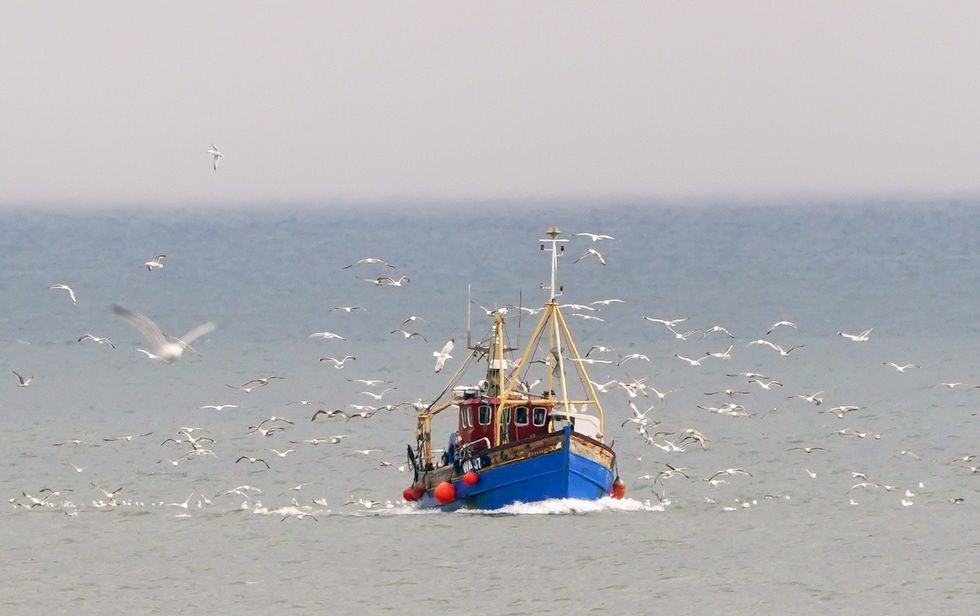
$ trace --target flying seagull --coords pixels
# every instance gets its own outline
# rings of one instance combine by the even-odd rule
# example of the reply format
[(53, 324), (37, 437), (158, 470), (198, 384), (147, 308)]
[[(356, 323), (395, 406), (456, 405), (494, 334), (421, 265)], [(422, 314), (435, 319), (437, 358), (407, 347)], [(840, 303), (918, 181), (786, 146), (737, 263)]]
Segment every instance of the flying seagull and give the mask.
[(216, 172), (219, 160), (223, 155), (219, 150), (217, 146), (212, 143), (210, 149), (206, 152), (212, 155), (213, 159), (213, 168)]
[(166, 259), (166, 255), (161, 254), (147, 261), (144, 265), (147, 267), (148, 271), (152, 271), (154, 269), (162, 269), (164, 266), (164, 260)]
[(442, 348), (440, 351), (433, 351), (433, 356), (436, 357), (436, 362), (433, 370), (437, 373), (443, 369), (446, 361), (452, 357), (450, 354), (454, 347), (454, 339), (450, 339)]
[(19, 387), (26, 387), (30, 386), (34, 379), (34, 376), (26, 377), (21, 375), (15, 371), (12, 371), (17, 378)]
[(112, 349), (116, 349), (115, 348), (114, 344), (107, 338), (95, 336), (89, 333), (86, 333), (79, 338), (77, 342), (80, 343), (86, 340), (90, 340), (100, 345), (105, 344), (109, 345)]
[(51, 290), (65, 290), (68, 294), (70, 299), (73, 304), (77, 304), (76, 296), (74, 292), (68, 285), (59, 283), (58, 284), (54, 284), (48, 287)]
[(139, 313), (114, 305), (113, 312), (125, 320), (142, 334), (154, 348), (152, 352), (139, 349), (150, 357), (172, 364), (180, 358), (186, 349), (194, 350), (190, 345), (198, 338), (214, 330), (216, 326), (214, 322), (207, 322), (197, 326), (178, 338), (167, 335), (150, 319)]

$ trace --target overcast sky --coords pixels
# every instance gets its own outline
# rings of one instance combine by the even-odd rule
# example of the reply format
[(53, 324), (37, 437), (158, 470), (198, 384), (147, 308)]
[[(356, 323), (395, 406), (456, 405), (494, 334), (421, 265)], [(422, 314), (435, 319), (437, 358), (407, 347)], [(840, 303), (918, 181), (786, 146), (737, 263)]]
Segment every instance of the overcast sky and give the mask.
[[(980, 2), (744, 2), (281, 2), (48, 2), (5, 0), (0, 15), (0, 203), (48, 202), (90, 204), (306, 201), (319, 203), (387, 199), (467, 199), (802, 195), (980, 194)], [(225, 154), (216, 173), (206, 152), (213, 141)]]

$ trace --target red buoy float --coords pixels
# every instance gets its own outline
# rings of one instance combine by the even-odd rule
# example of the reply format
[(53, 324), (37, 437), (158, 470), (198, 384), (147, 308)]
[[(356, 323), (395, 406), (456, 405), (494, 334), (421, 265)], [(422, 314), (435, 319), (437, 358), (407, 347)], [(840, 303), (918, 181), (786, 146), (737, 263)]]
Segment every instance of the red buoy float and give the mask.
[(436, 499), (440, 504), (445, 505), (454, 501), (456, 497), (455, 489), (452, 483), (444, 481), (437, 485), (434, 491), (434, 495)]
[(403, 492), (403, 499), (410, 502), (416, 500), (415, 492), (412, 487), (406, 487)]
[(474, 471), (470, 470), (464, 474), (463, 479), (464, 483), (469, 486), (473, 486), (477, 483), (479, 478), (478, 474)]
[(626, 487), (625, 483), (618, 476), (614, 481), (612, 486), (611, 493), (610, 493), (613, 498), (620, 499), (624, 498), (626, 493)]

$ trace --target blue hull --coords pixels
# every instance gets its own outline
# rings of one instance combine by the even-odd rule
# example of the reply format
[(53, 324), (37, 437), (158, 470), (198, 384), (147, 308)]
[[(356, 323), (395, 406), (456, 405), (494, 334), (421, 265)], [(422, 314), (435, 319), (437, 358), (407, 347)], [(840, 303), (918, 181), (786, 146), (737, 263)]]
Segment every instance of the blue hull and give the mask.
[(467, 508), (487, 510), (497, 509), (518, 502), (531, 502), (549, 499), (576, 499), (595, 500), (609, 495), (614, 479), (612, 469), (599, 462), (574, 451), (570, 445), (571, 429), (566, 426), (563, 436), (562, 447), (554, 452), (479, 470), (477, 483), (471, 486), (466, 484), (459, 478), (453, 481), (456, 492), (456, 500), (443, 506), (434, 498), (433, 490), (428, 490), (419, 503), (421, 507), (440, 507), (445, 511)]

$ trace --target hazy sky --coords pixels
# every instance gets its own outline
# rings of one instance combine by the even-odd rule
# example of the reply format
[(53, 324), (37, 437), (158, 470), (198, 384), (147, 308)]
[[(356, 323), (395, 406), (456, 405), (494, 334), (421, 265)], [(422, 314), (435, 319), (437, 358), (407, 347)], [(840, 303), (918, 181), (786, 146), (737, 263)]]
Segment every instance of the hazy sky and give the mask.
[[(746, 2), (281, 2), (51, 2), (4, 0), (0, 16), (0, 203), (53, 202), (61, 203), (343, 201), (403, 198), (457, 199), (868, 194), (980, 194), (980, 2)], [(212, 141), (226, 154), (216, 173), (206, 152)]]

